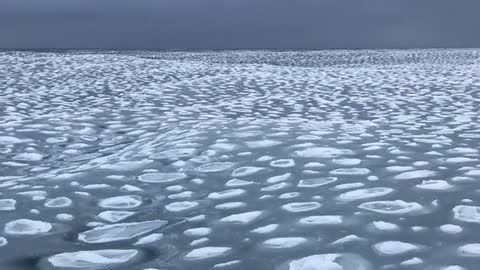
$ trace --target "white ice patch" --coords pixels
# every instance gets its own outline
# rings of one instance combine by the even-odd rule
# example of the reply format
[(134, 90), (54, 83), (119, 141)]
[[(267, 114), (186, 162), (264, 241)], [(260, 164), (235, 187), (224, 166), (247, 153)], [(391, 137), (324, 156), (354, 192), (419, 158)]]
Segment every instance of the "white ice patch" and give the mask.
[(16, 209), (16, 200), (12, 199), (0, 199), (0, 211), (12, 211)]
[(186, 179), (187, 175), (183, 173), (162, 173), (156, 172), (158, 173), (149, 173), (143, 174), (138, 177), (139, 182), (150, 183), (166, 183)]
[(395, 215), (403, 215), (417, 213), (423, 210), (423, 206), (415, 202), (406, 202), (402, 200), (396, 200), (392, 201), (376, 201), (366, 202), (358, 206), (358, 208), (382, 214)]
[(317, 209), (321, 207), (321, 204), (317, 202), (291, 202), (293, 203), (289, 203), (282, 206), (282, 210), (283, 209), (289, 212), (306, 212), (311, 211)]
[(48, 258), (48, 261), (52, 266), (60, 268), (72, 268), (95, 269), (103, 269), (107, 267), (109, 268), (116, 265), (126, 263), (138, 255), (138, 251), (133, 249), (125, 250), (103, 249), (105, 250), (98, 250), (82, 251), (61, 253)]
[(183, 201), (181, 202), (174, 202), (167, 205), (165, 207), (166, 210), (172, 212), (180, 212), (192, 209), (193, 208), (198, 206), (199, 204), (198, 202), (194, 201)]
[(109, 222), (114, 223), (121, 221), (135, 214), (135, 212), (125, 211), (104, 211), (100, 213), (99, 212), (98, 217), (104, 220)]
[(134, 223), (123, 223), (103, 226), (97, 227), (91, 230), (80, 233), (78, 237), (79, 240), (88, 243), (106, 243), (111, 242), (131, 239), (148, 233), (161, 227), (168, 223), (162, 220), (153, 220), (151, 221), (140, 222)]
[(197, 172), (204, 173), (216, 173), (221, 172), (232, 169), (235, 165), (235, 163), (229, 162), (215, 162), (213, 163), (209, 163), (201, 165), (195, 168), (196, 173)]
[(386, 242), (381, 242), (373, 245), (373, 247), (374, 251), (381, 255), (391, 256), (400, 255), (417, 251), (421, 250), (421, 246), (415, 244), (398, 241), (384, 241)]
[(340, 169), (336, 169), (330, 172), (331, 173), (329, 174), (346, 176), (351, 175), (366, 175), (370, 174), (370, 170), (366, 168), (338, 168)]
[(264, 241), (262, 244), (263, 247), (271, 249), (279, 249), (292, 248), (298, 246), (307, 242), (307, 239), (302, 237), (282, 237), (278, 238), (272, 238)]
[(385, 196), (394, 192), (394, 189), (390, 188), (382, 187), (374, 187), (376, 188), (372, 188), (360, 189), (354, 190), (343, 193), (338, 196), (337, 197), (338, 200), (345, 202), (368, 199)]
[(294, 260), (288, 263), (288, 270), (372, 270), (371, 264), (366, 260), (358, 255), (354, 254), (344, 253), (346, 254), (323, 254), (307, 256), (300, 259)]
[(478, 243), (474, 243), (470, 244), (466, 244), (462, 246), (460, 246), (457, 250), (458, 255), (464, 257), (480, 257), (480, 244)]
[(323, 178), (317, 178), (300, 180), (298, 184), (298, 187), (305, 188), (317, 187), (329, 184), (337, 181), (339, 179), (336, 177), (325, 177)]
[(245, 225), (250, 223), (254, 221), (262, 215), (262, 211), (249, 211), (251, 212), (246, 212), (238, 214), (233, 214), (223, 218), (219, 220), (222, 222), (231, 223)]
[(266, 168), (261, 167), (245, 166), (244, 167), (240, 167), (236, 169), (232, 172), (232, 177), (236, 178), (237, 177), (243, 177), (253, 175), (258, 173), (264, 170)]
[(429, 170), (416, 170), (414, 171), (410, 171), (399, 174), (394, 177), (395, 180), (410, 180), (423, 178), (434, 177), (436, 174), (436, 172)]
[(245, 190), (241, 189), (231, 189), (229, 190), (225, 190), (223, 191), (210, 193), (208, 196), (209, 199), (220, 200), (222, 200), (240, 196), (244, 195), (246, 192)]
[(66, 197), (59, 197), (55, 198), (48, 200), (47, 201), (44, 205), (45, 207), (52, 208), (62, 208), (67, 207), (72, 205), (72, 200)]
[(294, 153), (295, 156), (305, 158), (334, 158), (339, 156), (348, 155), (352, 155), (353, 153), (351, 150), (326, 147), (313, 147), (302, 150), (296, 151)]
[(325, 215), (321, 216), (310, 216), (303, 218), (299, 219), (299, 223), (303, 225), (341, 225), (343, 222), (343, 217), (338, 215)]
[(226, 247), (204, 247), (196, 249), (195, 249), (186, 254), (184, 258), (187, 260), (200, 260), (213, 258), (217, 257), (224, 256), (230, 252), (232, 248)]
[(112, 197), (100, 200), (98, 204), (101, 208), (114, 209), (130, 209), (135, 208), (141, 205), (142, 204), (142, 200), (140, 196), (134, 195), (124, 195), (120, 196)]
[(6, 223), (4, 230), (6, 234), (19, 235), (34, 235), (47, 233), (51, 231), (53, 227), (52, 224), (46, 222), (26, 219), (19, 219)]
[(456, 219), (464, 222), (475, 223), (480, 223), (480, 207), (476, 206), (460, 205), (453, 207), (454, 219)]

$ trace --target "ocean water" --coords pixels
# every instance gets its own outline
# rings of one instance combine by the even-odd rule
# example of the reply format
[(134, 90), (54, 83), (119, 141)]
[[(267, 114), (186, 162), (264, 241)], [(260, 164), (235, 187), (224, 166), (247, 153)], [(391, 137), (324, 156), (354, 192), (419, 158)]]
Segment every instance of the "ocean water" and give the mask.
[(0, 52), (0, 270), (53, 269), (204, 270), (374, 270), (378, 269), (475, 270), (480, 267), (480, 50), (327, 51), (69, 52)]

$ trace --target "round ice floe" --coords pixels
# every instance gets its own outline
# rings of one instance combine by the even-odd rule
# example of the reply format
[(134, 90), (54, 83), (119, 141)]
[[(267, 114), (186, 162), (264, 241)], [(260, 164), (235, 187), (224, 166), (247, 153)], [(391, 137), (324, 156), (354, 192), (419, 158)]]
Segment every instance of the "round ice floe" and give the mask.
[(446, 191), (450, 190), (454, 188), (454, 186), (443, 180), (425, 180), (420, 184), (416, 185), (417, 188), (425, 190), (440, 191)]
[(99, 167), (106, 170), (119, 171), (128, 171), (140, 169), (152, 163), (154, 161), (147, 159), (143, 160), (135, 161), (122, 161), (112, 164), (104, 164)]
[(476, 257), (480, 258), (480, 244), (478, 243), (474, 243), (470, 244), (467, 244), (459, 247), (457, 250), (458, 255), (464, 257)]
[(373, 247), (374, 251), (378, 253), (380, 255), (392, 256), (404, 254), (413, 252), (421, 250), (422, 247), (419, 245), (398, 241), (384, 241), (386, 242), (381, 242), (373, 245)]
[(215, 162), (213, 163), (209, 163), (201, 165), (195, 168), (195, 171), (202, 173), (214, 173), (221, 172), (232, 169), (235, 165), (235, 163), (229, 162)]
[(265, 140), (251, 141), (247, 141), (246, 143), (247, 147), (252, 149), (263, 148), (271, 147), (276, 146), (281, 144), (282, 142), (274, 140), (266, 139)]
[(0, 211), (12, 211), (16, 209), (16, 200), (12, 199), (0, 199)]
[(21, 161), (39, 161), (43, 159), (43, 155), (42, 155), (38, 153), (20, 153), (22, 154), (18, 154), (11, 158), (14, 160)]
[(279, 225), (280, 224), (270, 224), (268, 225), (256, 228), (251, 231), (253, 233), (264, 234), (273, 232), (278, 229)]
[(341, 158), (339, 159), (333, 159), (332, 162), (339, 165), (344, 166), (356, 166), (360, 164), (361, 162), (361, 160), (360, 159), (352, 158)]
[(325, 254), (313, 255), (309, 256), (289, 262), (285, 267), (281, 268), (283, 270), (350, 270), (371, 270), (373, 269), (370, 263), (366, 260), (358, 255), (345, 253), (346, 254)]
[(299, 219), (299, 223), (305, 225), (339, 225), (343, 223), (343, 217), (338, 215), (326, 215), (322, 216), (310, 216), (303, 218)]
[(61, 213), (56, 215), (56, 219), (60, 220), (61, 221), (70, 221), (74, 219), (73, 215), (65, 213)]
[(321, 207), (321, 204), (317, 202), (292, 202), (294, 203), (289, 203), (282, 206), (282, 210), (283, 209), (289, 212), (304, 212), (311, 211), (317, 209)]
[(330, 172), (330, 174), (337, 175), (368, 175), (370, 172), (370, 170), (366, 168), (338, 168), (340, 169), (336, 169)]
[(200, 260), (213, 258), (223, 256), (228, 254), (231, 250), (231, 248), (227, 247), (204, 247), (196, 249), (195, 249), (186, 254), (184, 258), (187, 260)]
[(282, 182), (287, 180), (291, 178), (292, 176), (292, 174), (290, 173), (285, 173), (285, 174), (273, 176), (268, 178), (266, 181), (268, 183), (273, 183)]
[(240, 167), (236, 169), (232, 172), (232, 177), (243, 177), (253, 175), (260, 172), (264, 170), (264, 168), (262, 167), (244, 166), (245, 167)]
[(317, 178), (300, 180), (298, 184), (298, 187), (307, 188), (313, 187), (317, 187), (329, 184), (337, 181), (339, 179), (336, 177), (326, 177), (322, 178)]
[(262, 211), (252, 211), (250, 212), (246, 212), (238, 214), (234, 214), (220, 219), (221, 222), (233, 223), (245, 225), (251, 223), (262, 215)]
[(212, 231), (212, 229), (207, 227), (200, 227), (198, 228), (194, 228), (185, 230), (184, 233), (187, 236), (193, 236), (197, 237), (200, 236), (204, 236), (209, 235)]
[(231, 190), (226, 190), (219, 192), (214, 192), (209, 194), (208, 197), (210, 199), (218, 200), (227, 199), (234, 197), (241, 196), (245, 194), (246, 193), (245, 190), (241, 189), (229, 189)]
[(417, 213), (423, 210), (423, 207), (419, 204), (415, 202), (406, 202), (402, 200), (395, 200), (393, 201), (373, 201), (364, 203), (358, 206), (359, 208), (370, 211), (383, 214), (396, 215), (403, 215), (408, 214)]
[(109, 222), (114, 223), (121, 221), (135, 214), (135, 212), (125, 211), (104, 211), (100, 213), (99, 212), (98, 217), (104, 220)]
[(344, 155), (350, 155), (354, 153), (351, 150), (326, 147), (313, 147), (302, 150), (296, 151), (295, 151), (293, 155), (304, 158), (332, 158)]
[(145, 236), (139, 239), (134, 245), (146, 245), (157, 241), (164, 237), (162, 233), (152, 233), (152, 234)]
[(292, 159), (279, 159), (270, 162), (270, 166), (275, 167), (282, 168), (286, 168), (295, 166), (295, 161)]
[(254, 183), (255, 182), (249, 181), (238, 179), (231, 179), (225, 183), (225, 186), (230, 187), (237, 187), (250, 185)]
[(192, 157), (197, 153), (197, 149), (193, 148), (178, 148), (176, 149), (170, 149), (157, 153), (151, 155), (150, 158), (153, 159), (178, 159)]
[(0, 237), (0, 247), (2, 247), (8, 244), (8, 240), (6, 238), (2, 237)]
[(337, 199), (341, 201), (348, 202), (357, 200), (361, 200), (374, 198), (384, 196), (390, 194), (394, 192), (394, 189), (390, 188), (382, 187), (374, 187), (376, 188), (372, 188), (360, 189), (354, 190), (343, 193), (338, 196), (337, 195)]
[(15, 235), (33, 235), (45, 233), (50, 232), (53, 228), (51, 224), (46, 222), (26, 219), (20, 219), (9, 222), (5, 225), (5, 233)]
[(181, 202), (174, 202), (167, 205), (165, 207), (166, 210), (172, 212), (179, 212), (189, 210), (199, 205), (199, 203), (194, 201), (183, 201)]
[(395, 180), (410, 180), (424, 178), (432, 177), (436, 175), (436, 172), (429, 170), (416, 170), (414, 171), (410, 171), (399, 174), (394, 177)]
[(444, 224), (439, 227), (440, 231), (445, 232), (443, 233), (453, 234), (457, 234), (462, 232), (463, 231), (462, 227), (458, 226), (459, 225), (449, 224)]
[(186, 178), (187, 176), (186, 174), (182, 173), (162, 173), (156, 172), (158, 173), (149, 173), (143, 174), (138, 177), (138, 180), (145, 183), (167, 183), (169, 182), (181, 180)]
[(247, 204), (243, 202), (229, 202), (225, 203), (219, 204), (215, 206), (215, 209), (223, 210), (232, 209), (238, 208), (245, 207)]
[(141, 205), (142, 203), (142, 199), (140, 196), (136, 195), (123, 195), (121, 196), (112, 197), (104, 199), (103, 199), (99, 201), (98, 205), (103, 208), (118, 209), (128, 209), (135, 208)]
[(460, 220), (461, 221), (473, 223), (480, 223), (480, 207), (477, 206), (459, 205), (453, 208), (454, 219)]
[(154, 221), (149, 221), (134, 223), (123, 223), (103, 226), (97, 227), (93, 229), (79, 234), (78, 239), (81, 241), (88, 243), (106, 243), (116, 241), (126, 240), (140, 236), (146, 234), (163, 226), (168, 222), (161, 220), (152, 220)]
[(55, 255), (48, 258), (48, 262), (54, 267), (71, 269), (70, 268), (80, 269), (78, 268), (89, 269), (103, 269), (107, 268), (114, 267), (127, 262), (131, 260), (138, 255), (139, 251), (131, 249), (127, 250), (120, 250), (106, 249), (104, 250), (94, 250), (86, 251), (68, 252)]
[(54, 208), (61, 208), (70, 206), (72, 204), (72, 200), (66, 197), (59, 197), (55, 198), (48, 200), (47, 201), (44, 205), (45, 207)]
[(262, 244), (263, 247), (271, 249), (277, 249), (292, 248), (298, 246), (307, 242), (307, 239), (302, 237), (282, 237), (278, 238), (272, 238), (264, 241)]
[(371, 227), (376, 230), (379, 231), (386, 232), (390, 232), (399, 231), (400, 229), (400, 228), (397, 224), (381, 221), (375, 221), (371, 223)]

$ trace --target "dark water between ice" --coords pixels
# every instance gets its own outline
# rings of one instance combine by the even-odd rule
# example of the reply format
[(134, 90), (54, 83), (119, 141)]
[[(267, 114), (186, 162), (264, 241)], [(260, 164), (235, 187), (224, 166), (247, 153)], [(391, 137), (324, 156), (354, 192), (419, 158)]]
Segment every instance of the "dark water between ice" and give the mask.
[(224, 269), (273, 270), (477, 269), (480, 264), (480, 154), (479, 150), (480, 54), (475, 50), (408, 51), (236, 52), (29, 53), (25, 52), (2, 52), (0, 58), (0, 270), (38, 269)]

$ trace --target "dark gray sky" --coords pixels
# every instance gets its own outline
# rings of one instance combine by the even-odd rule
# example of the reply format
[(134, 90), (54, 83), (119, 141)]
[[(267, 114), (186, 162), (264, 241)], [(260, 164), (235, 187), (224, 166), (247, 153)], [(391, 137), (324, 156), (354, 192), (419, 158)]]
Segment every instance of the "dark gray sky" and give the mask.
[(328, 48), (397, 48), (420, 47), (480, 47), (480, 0), (0, 0), (0, 48), (98, 48), (133, 49), (148, 48), (167, 49), (274, 48), (278, 49), (297, 48), (323, 49)]

